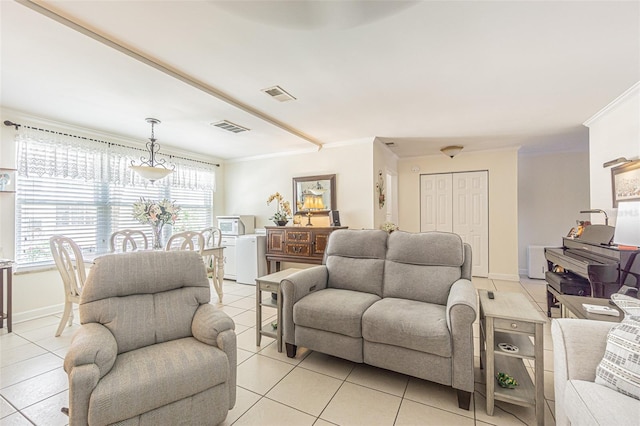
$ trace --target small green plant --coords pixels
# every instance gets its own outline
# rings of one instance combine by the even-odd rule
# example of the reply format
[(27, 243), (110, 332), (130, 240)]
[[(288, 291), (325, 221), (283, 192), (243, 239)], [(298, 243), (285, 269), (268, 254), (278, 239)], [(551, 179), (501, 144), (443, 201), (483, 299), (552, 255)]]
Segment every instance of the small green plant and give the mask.
[(512, 389), (519, 385), (518, 384), (517, 382), (514, 378), (509, 375), (505, 373), (499, 372), (496, 376), (498, 383), (501, 387), (506, 388)]

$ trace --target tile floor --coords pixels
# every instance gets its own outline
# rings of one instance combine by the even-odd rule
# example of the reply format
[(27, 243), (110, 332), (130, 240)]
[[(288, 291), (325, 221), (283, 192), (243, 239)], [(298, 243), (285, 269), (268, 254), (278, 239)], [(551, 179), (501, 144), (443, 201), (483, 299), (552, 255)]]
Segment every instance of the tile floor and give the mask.
[[(479, 366), (478, 324), (473, 325), (476, 347), (476, 388), (469, 411), (458, 409), (455, 391), (451, 388), (389, 371), (347, 361), (300, 348), (296, 359), (288, 359), (284, 353), (278, 353), (273, 339), (263, 337), (261, 347), (255, 346), (255, 287), (224, 281), (224, 303), (218, 305), (235, 320), (238, 346), (237, 400), (235, 408), (229, 412), (224, 425), (369, 425), (535, 425), (534, 409), (498, 402), (493, 417), (486, 414), (484, 379)], [(77, 325), (67, 328), (59, 338), (54, 337), (60, 316), (49, 316), (15, 324), (10, 335), (4, 327), (0, 332), (0, 424), (5, 425), (65, 425), (69, 420), (59, 409), (68, 405), (68, 388), (67, 377), (62, 367), (64, 357)], [(545, 281), (522, 278), (522, 283), (474, 278), (475, 287), (497, 291), (516, 291), (524, 293), (541, 311), (546, 312)], [(553, 363), (550, 330), (548, 324), (545, 328), (545, 384), (545, 425), (554, 425)], [(270, 323), (275, 315), (275, 310), (264, 311), (264, 323)], [(213, 303), (217, 303), (217, 296), (212, 296)]]

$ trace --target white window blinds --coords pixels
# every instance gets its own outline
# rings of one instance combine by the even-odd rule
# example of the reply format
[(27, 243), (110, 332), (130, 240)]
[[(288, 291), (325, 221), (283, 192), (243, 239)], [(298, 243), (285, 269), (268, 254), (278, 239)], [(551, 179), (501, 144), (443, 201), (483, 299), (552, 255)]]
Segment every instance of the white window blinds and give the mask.
[(143, 197), (156, 200), (166, 198), (174, 201), (183, 208), (175, 225), (164, 227), (165, 241), (171, 233), (186, 230), (200, 230), (213, 224), (213, 191), (215, 187), (215, 166), (195, 161), (170, 159), (176, 166), (176, 172), (164, 179), (151, 184), (133, 173), (128, 166), (142, 153), (133, 149), (92, 140), (25, 128), (18, 135), (18, 177), (16, 181), (16, 262), (22, 267), (52, 264), (49, 239), (53, 234), (62, 234), (75, 240), (88, 258), (108, 252), (110, 233), (123, 228), (141, 229), (151, 239), (151, 227), (139, 223), (132, 217), (133, 203)]

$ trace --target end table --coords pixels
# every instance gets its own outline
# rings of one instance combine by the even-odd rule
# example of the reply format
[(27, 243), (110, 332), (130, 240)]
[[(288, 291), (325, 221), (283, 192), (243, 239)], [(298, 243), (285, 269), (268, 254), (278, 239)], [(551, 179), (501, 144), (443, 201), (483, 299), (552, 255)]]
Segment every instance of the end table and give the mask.
[[(534, 307), (524, 294), (494, 291), (495, 299), (489, 299), (486, 290), (479, 290), (480, 310), (480, 364), (486, 371), (486, 391), (487, 415), (493, 415), (495, 399), (523, 406), (535, 406), (537, 425), (544, 426), (544, 405), (543, 326), (547, 321), (546, 317)], [(518, 386), (512, 389), (496, 387), (496, 376), (498, 372), (506, 373), (517, 380)], [(534, 360), (535, 381), (532, 381), (523, 363), (524, 359)]]
[[(282, 314), (282, 299), (280, 287), (281, 281), (302, 269), (291, 268), (273, 273), (256, 279), (256, 346), (260, 346), (262, 335), (275, 338), (278, 352), (282, 352), (282, 326), (280, 321)], [(274, 307), (277, 311), (276, 318), (276, 328), (274, 332), (271, 325), (262, 326), (262, 306)], [(271, 297), (266, 301), (262, 301), (262, 292), (276, 293), (277, 299), (275, 302)]]

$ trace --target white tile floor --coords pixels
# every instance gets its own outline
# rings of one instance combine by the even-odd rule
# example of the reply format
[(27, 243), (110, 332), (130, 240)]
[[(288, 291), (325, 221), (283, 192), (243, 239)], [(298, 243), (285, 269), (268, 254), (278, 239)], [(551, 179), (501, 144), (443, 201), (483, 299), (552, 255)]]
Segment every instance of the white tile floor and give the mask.
[[(479, 368), (478, 347), (478, 326), (474, 324), (474, 336), (476, 340), (476, 388), (469, 411), (458, 409), (456, 391), (451, 388), (389, 371), (351, 362), (299, 348), (297, 357), (289, 360), (284, 353), (278, 353), (273, 339), (263, 337), (261, 347), (255, 346), (255, 287), (224, 281), (224, 304), (217, 304), (235, 320), (238, 346), (237, 403), (229, 413), (224, 425), (431, 425), (530, 425), (535, 423), (534, 409), (498, 402), (493, 416), (487, 416), (483, 372)], [(9, 335), (4, 327), (0, 332), (0, 424), (5, 425), (67, 425), (68, 419), (59, 409), (68, 405), (68, 381), (62, 367), (64, 357), (77, 325), (67, 328), (59, 338), (53, 337), (61, 317), (50, 316), (16, 324)], [(542, 312), (546, 312), (545, 281), (524, 279), (520, 283), (474, 278), (475, 287), (497, 291), (518, 291), (524, 293)], [(545, 425), (554, 425), (553, 362), (550, 330), (545, 326)], [(264, 323), (272, 322), (275, 310), (265, 310)], [(214, 291), (213, 303), (218, 303)]]

